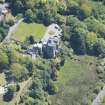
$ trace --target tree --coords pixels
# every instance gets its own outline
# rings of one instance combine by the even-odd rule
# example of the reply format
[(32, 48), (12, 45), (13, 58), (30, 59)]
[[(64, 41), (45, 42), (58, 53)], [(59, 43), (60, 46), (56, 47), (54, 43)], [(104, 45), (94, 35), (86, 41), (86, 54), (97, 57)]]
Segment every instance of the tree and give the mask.
[(86, 40), (87, 52), (91, 54), (95, 54), (94, 53), (93, 47), (95, 43), (96, 43), (98, 38), (97, 39), (97, 35), (93, 32), (88, 32), (85, 38), (86, 38)]
[[(58, 10), (61, 15), (66, 15), (67, 13), (67, 5), (63, 2), (62, 1), (58, 3)], [(62, 2), (62, 3), (61, 4), (61, 2)]]
[(66, 24), (66, 17), (61, 15), (57, 14), (55, 18), (55, 21), (59, 24), (61, 25)]
[(58, 88), (54, 83), (53, 81), (49, 80), (49, 82), (47, 88), (48, 93), (52, 95), (57, 93), (58, 89)]
[(73, 32), (71, 37), (70, 40), (71, 47), (74, 49), (74, 53), (81, 54), (85, 54), (86, 52), (86, 48), (85, 41), (86, 31), (84, 29), (80, 28), (77, 29)]
[(10, 63), (18, 63), (19, 61), (20, 56), (19, 55), (15, 50), (11, 50), (9, 54), (9, 59)]
[(34, 14), (32, 10), (30, 9), (28, 9), (25, 13), (25, 15), (27, 19), (27, 21), (32, 22), (33, 20)]
[(75, 53), (81, 54), (85, 54), (86, 52), (85, 37), (87, 33), (87, 29), (86, 25), (77, 18), (73, 16), (68, 16), (67, 18), (66, 25), (70, 26), (69, 27), (69, 30), (67, 35), (66, 33), (67, 36), (66, 37), (68, 42), (68, 38), (69, 40), (70, 46), (72, 47)]
[(31, 88), (30, 86), (31, 92), (30, 93), (30, 97), (34, 98), (36, 101), (36, 99), (39, 100), (43, 100), (44, 98), (44, 92), (41, 81), (42, 80), (36, 79), (34, 80), (33, 81)]
[(94, 50), (94, 54), (97, 56), (105, 54), (105, 40), (102, 38), (98, 38), (98, 39), (94, 46), (93, 45)]
[(70, 26), (64, 25), (62, 26), (63, 34), (62, 40), (65, 41), (69, 42), (70, 38)]
[(34, 102), (35, 101), (32, 97), (24, 95), (26, 96), (23, 97), (23, 101), (21, 101), (25, 103), (25, 105), (35, 105)]
[(11, 63), (10, 71), (12, 75), (12, 78), (13, 76), (15, 80), (16, 79), (18, 81), (20, 81), (24, 79), (28, 79), (27, 78), (28, 73), (26, 68), (22, 65), (17, 63), (13, 63), (12, 65)]
[(13, 91), (9, 90), (8, 89), (7, 94), (6, 92), (3, 96), (3, 100), (7, 102), (10, 102), (12, 100), (14, 96)]
[(42, 82), (42, 86), (45, 91), (46, 91), (47, 86), (50, 78), (50, 75), (49, 71), (45, 70), (44, 70), (42, 74), (42, 79), (43, 77)]
[(101, 91), (99, 90), (102, 90), (104, 86), (104, 83), (102, 82), (97, 82), (96, 85), (94, 92), (97, 94)]
[(79, 3), (79, 12), (77, 13), (79, 18), (82, 19), (83, 19), (90, 16), (92, 13), (92, 8), (91, 3), (87, 0), (83, 1), (85, 0), (80, 0)]
[(11, 19), (6, 22), (9, 26), (10, 26), (14, 25), (14, 21), (15, 20)]
[(55, 64), (51, 64), (51, 79), (54, 81), (58, 80), (57, 79), (57, 75), (58, 77), (57, 73), (57, 69)]
[(62, 59), (61, 57), (60, 66), (64, 66), (65, 62), (65, 58), (63, 57)]
[(1, 21), (3, 22), (0, 22), (0, 42), (5, 38), (8, 32), (9, 28), (9, 27), (8, 23), (5, 23), (5, 21)]
[(0, 51), (0, 69), (2, 70), (8, 67), (9, 61), (8, 57), (6, 53), (7, 52), (5, 52), (1, 50)]
[(16, 1), (12, 0), (9, 2), (12, 4), (11, 8), (12, 6), (12, 10), (15, 15), (17, 13), (20, 12), (22, 13), (24, 10), (24, 5), (22, 1), (23, 0), (14, 0)]
[(9, 92), (10, 91), (14, 93), (14, 92), (18, 92), (20, 88), (21, 87), (17, 84), (16, 86), (15, 84), (8, 87)]
[(29, 39), (30, 44), (34, 44), (35, 42), (34, 38), (31, 34), (28, 39)]
[(105, 25), (93, 17), (90, 17), (86, 19), (85, 22), (87, 26), (88, 30), (99, 34), (99, 36), (105, 38)]
[(79, 10), (79, 6), (77, 2), (73, 0), (68, 0), (66, 6), (67, 4), (67, 15), (71, 15), (69, 14), (76, 16), (77, 16), (78, 10)]
[(25, 8), (29, 9), (29, 8), (33, 9), (35, 5), (36, 1), (37, 0), (25, 0), (25, 4), (24, 2)]
[(97, 5), (94, 4), (93, 6), (93, 10), (92, 14), (95, 18), (99, 18), (100, 16), (105, 14), (105, 6), (103, 4), (97, 3)]

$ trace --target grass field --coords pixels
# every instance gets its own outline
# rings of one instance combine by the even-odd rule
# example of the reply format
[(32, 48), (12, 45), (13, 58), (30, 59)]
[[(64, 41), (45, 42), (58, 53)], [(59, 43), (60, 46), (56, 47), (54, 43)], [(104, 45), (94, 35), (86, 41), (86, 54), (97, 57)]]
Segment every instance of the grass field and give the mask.
[(80, 56), (82, 57), (77, 57), (81, 60), (79, 61), (72, 60), (68, 58), (66, 61), (65, 65), (64, 66), (59, 73), (58, 80), (56, 83), (59, 88), (59, 89), (58, 93), (54, 96), (51, 96), (52, 105), (88, 105), (86, 104), (85, 104), (87, 100), (87, 94), (90, 93), (91, 93), (92, 87), (94, 87), (95, 84), (97, 80), (97, 76), (95, 70), (95, 64), (89, 64), (92, 62), (94, 63), (96, 60), (96, 58), (88, 56)]
[(43, 36), (46, 30), (46, 27), (44, 25), (35, 23), (28, 23), (30, 24), (23, 22), (22, 22), (18, 27), (12, 37), (13, 38), (17, 39), (21, 41), (24, 41), (27, 37), (31, 35), (34, 36), (35, 40), (40, 40)]

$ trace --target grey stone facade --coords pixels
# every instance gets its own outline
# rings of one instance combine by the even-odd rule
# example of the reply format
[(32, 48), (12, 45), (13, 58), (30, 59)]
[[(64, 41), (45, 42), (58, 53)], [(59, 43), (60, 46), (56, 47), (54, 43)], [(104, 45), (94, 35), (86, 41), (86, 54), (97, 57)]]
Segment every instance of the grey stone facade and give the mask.
[(59, 43), (59, 39), (55, 38), (49, 38), (48, 42), (47, 43), (43, 45), (43, 57), (44, 55), (48, 58), (52, 58), (55, 57), (57, 52), (58, 52)]

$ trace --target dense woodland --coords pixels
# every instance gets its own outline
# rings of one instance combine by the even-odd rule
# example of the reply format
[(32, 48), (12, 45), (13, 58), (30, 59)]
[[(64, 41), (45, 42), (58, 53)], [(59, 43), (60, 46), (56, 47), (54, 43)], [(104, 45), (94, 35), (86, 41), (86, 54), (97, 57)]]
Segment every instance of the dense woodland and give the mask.
[[(34, 22), (41, 23), (47, 26), (52, 23), (56, 23), (60, 25), (63, 31), (62, 43), (62, 47), (59, 51), (58, 55), (56, 56), (61, 59), (58, 61), (54, 59), (47, 59), (39, 58), (35, 61), (28, 57), (25, 58), (18, 54), (18, 52), (20, 52), (24, 45), (26, 49), (27, 43), (27, 42), (20, 44), (21, 47), (13, 49), (9, 46), (5, 45), (0, 46), (0, 68), (1, 72), (6, 72), (6, 76), (8, 81), (11, 81), (11, 79), (17, 82), (17, 83), (26, 80), (31, 77), (31, 82), (27, 92), (23, 95), (20, 101), (20, 104), (23, 103), (23, 105), (51, 105), (51, 103), (49, 99), (49, 95), (53, 95), (57, 93), (58, 88), (54, 82), (55, 81), (57, 81), (58, 73), (59, 72), (61, 67), (64, 66), (65, 61), (67, 57), (69, 57), (73, 60), (73, 54), (80, 55), (85, 55), (85, 54), (97, 57), (98, 59), (103, 58), (104, 58), (105, 54), (105, 1), (103, 0), (58, 0), (58, 2), (55, 1), (57, 0), (48, 0), (50, 1), (44, 0), (10, 0), (5, 0), (10, 3), (11, 11), (14, 16), (24, 17), (26, 22), (30, 23)], [(105, 65), (100, 62), (105, 62), (103, 59), (103, 61), (99, 60), (98, 63), (96, 72), (97, 72), (99, 78), (102, 82), (93, 90), (97, 94), (103, 86), (103, 82), (105, 82), (105, 71), (104, 66)], [(8, 23), (2, 22), (4, 23), (0, 23), (0, 41), (2, 41), (5, 37), (7, 34), (9, 26)], [(15, 88), (17, 87), (10, 87), (9, 92), (15, 93), (18, 89)], [(74, 105), (90, 105), (88, 102), (84, 103), (77, 102), (79, 103)], [(34, 41), (32, 37), (31, 40), (28, 39), (29, 44), (33, 43)], [(6, 95), (5, 97), (4, 95), (4, 101), (5, 99)], [(9, 101), (12, 100), (11, 98)], [(73, 105), (75, 104), (70, 104)]]
[(36, 21), (34, 22), (42, 23), (46, 25), (48, 25), (54, 22), (56, 23), (56, 22), (61, 25), (64, 31), (64, 35), (63, 40), (66, 45), (73, 48), (75, 53), (82, 54), (86, 54), (86, 53), (95, 55), (97, 56), (104, 53), (105, 41), (104, 43), (105, 33), (105, 12), (104, 1), (100, 0), (95, 1), (97, 0), (89, 0), (91, 1), (85, 0), (71, 0), (56, 2), (56, 0), (52, 1), (46, 1), (41, 2), (41, 0), (35, 1), (37, 0), (27, 0), (29, 1), (23, 0), (6, 0), (10, 2), (12, 11), (14, 15), (20, 15), (25, 17), (27, 22), (31, 22)]

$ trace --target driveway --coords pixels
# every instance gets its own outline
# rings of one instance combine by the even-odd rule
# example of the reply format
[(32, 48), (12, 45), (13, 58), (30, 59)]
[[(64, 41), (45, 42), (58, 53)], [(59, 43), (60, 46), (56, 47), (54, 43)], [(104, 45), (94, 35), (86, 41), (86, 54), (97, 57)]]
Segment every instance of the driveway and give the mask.
[(47, 31), (46, 31), (44, 36), (41, 41), (43, 42), (47, 42), (50, 37), (59, 36), (60, 35), (62, 31), (58, 25), (56, 24), (50, 24), (52, 25), (48, 26)]

